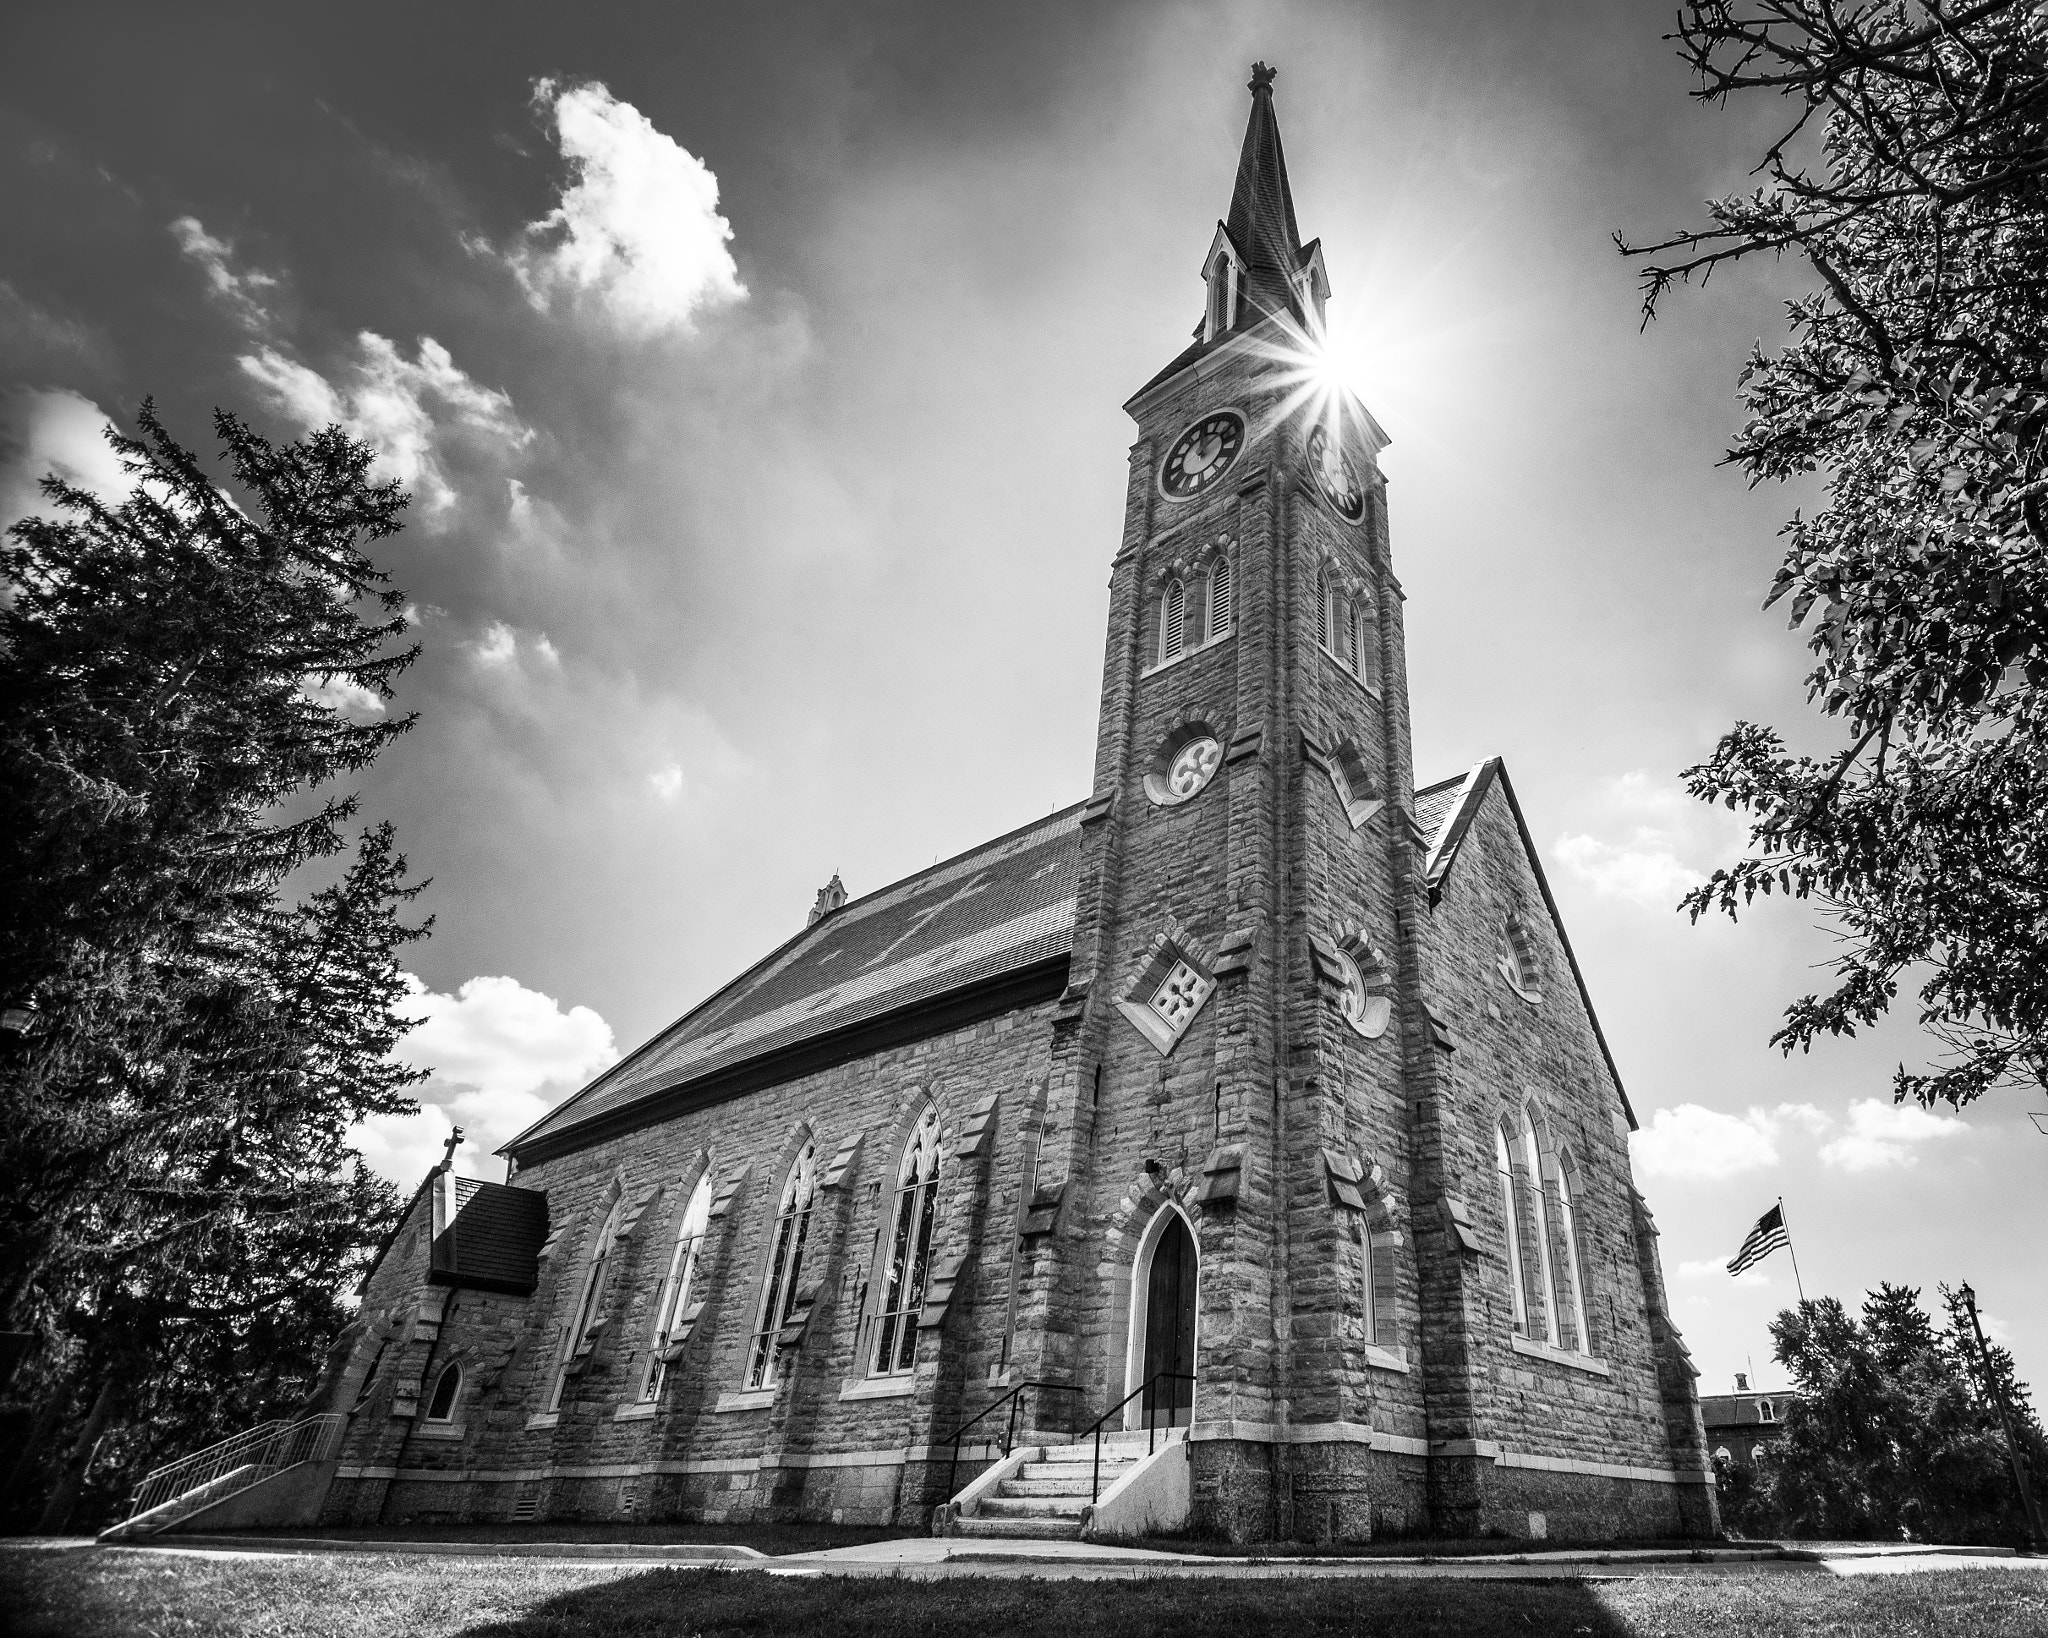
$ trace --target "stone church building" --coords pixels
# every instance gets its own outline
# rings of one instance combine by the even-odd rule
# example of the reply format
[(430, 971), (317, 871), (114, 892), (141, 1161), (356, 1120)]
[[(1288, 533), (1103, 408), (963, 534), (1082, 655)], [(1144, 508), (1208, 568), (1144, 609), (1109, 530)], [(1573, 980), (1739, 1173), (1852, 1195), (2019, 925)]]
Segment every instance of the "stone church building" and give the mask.
[(1135, 394), (1124, 531), (1115, 543), (1093, 785), (1084, 801), (859, 899), (831, 883), (799, 933), (509, 1143), (506, 1184), (430, 1174), (371, 1273), (318, 1408), (348, 1416), (319, 1511), (326, 1521), (806, 1518), (1012, 1535), (1186, 1528), (1243, 1539), (1361, 1539), (1378, 1534), (1632, 1536), (1709, 1533), (1718, 1516), (1693, 1372), (1663, 1291), (1655, 1227), (1629, 1172), (1631, 1110), (1502, 762), (1417, 787), (1380, 428), (1348, 392), (1301, 389), (1329, 288), (1319, 243), (1299, 238), (1268, 71), (1259, 67), (1235, 186), (1201, 267), (1206, 306), (1191, 343)]

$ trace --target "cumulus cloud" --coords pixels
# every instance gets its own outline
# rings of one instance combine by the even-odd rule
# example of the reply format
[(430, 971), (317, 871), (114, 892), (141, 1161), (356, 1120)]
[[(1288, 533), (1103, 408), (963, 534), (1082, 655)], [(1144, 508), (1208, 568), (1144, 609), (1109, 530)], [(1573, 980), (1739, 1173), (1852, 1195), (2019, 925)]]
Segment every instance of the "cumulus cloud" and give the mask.
[(452, 1126), (461, 1125), (466, 1136), (460, 1158), (471, 1168), (618, 1057), (610, 1025), (589, 1006), (567, 1007), (507, 976), (477, 976), (447, 994), (434, 992), (408, 974), (409, 1000), (404, 1010), (423, 1021), (401, 1042), (396, 1057), (432, 1073), (417, 1091), (422, 1107), (418, 1116), (377, 1118), (359, 1125), (351, 1137), (369, 1165), (402, 1186), (410, 1186), (438, 1157)]
[(1729, 851), (1740, 835), (1726, 814), (1693, 802), (1673, 784), (1639, 769), (1607, 781), (1599, 795), (1600, 831), (1561, 835), (1551, 847), (1553, 859), (1601, 895), (1648, 907), (1667, 909), (1706, 878), (1697, 861), (1710, 860)]
[(568, 85), (544, 78), (535, 85), (535, 106), (552, 124), (557, 148), (570, 167), (571, 180), (555, 210), (529, 226), (505, 257), (536, 309), (547, 310), (560, 298), (596, 311), (624, 336), (639, 337), (692, 329), (698, 312), (746, 297), (730, 252), (731, 226), (717, 211), (719, 183), (707, 166), (598, 82)]
[(114, 506), (129, 495), (132, 483), (104, 436), (113, 423), (93, 401), (67, 390), (18, 388), (0, 395), (0, 530), (27, 516), (49, 512), (39, 488), (41, 479), (52, 472)]
[(445, 510), (457, 497), (443, 458), (448, 442), (465, 438), (500, 455), (515, 454), (530, 445), (535, 433), (520, 420), (507, 393), (478, 384), (455, 364), (447, 348), (429, 337), (421, 338), (410, 360), (389, 339), (366, 330), (358, 335), (356, 354), (332, 380), (269, 343), (239, 358), (239, 365), (280, 410), (310, 430), (336, 423), (377, 449), (382, 467), (421, 497), (430, 511)]
[(683, 771), (679, 764), (671, 763), (649, 776), (649, 782), (657, 798), (665, 802), (674, 801), (681, 796), (685, 783)]
[(492, 621), (469, 647), (478, 665), (494, 670), (511, 670), (517, 667), (523, 650), (530, 653), (543, 667), (558, 670), (561, 664), (560, 653), (544, 632), (524, 638), (517, 628), (504, 621)]
[(268, 328), (271, 317), (257, 293), (276, 287), (277, 279), (258, 270), (238, 270), (233, 263), (233, 245), (208, 233), (197, 218), (189, 215), (174, 220), (168, 227), (185, 255), (204, 271), (212, 294), (247, 328), (257, 332)]
[(1789, 1127), (1819, 1132), (1829, 1124), (1829, 1117), (1810, 1104), (1782, 1104), (1771, 1110), (1753, 1108), (1739, 1116), (1712, 1110), (1693, 1102), (1655, 1112), (1649, 1124), (1634, 1134), (1633, 1149), (1637, 1168), (1645, 1174), (1690, 1180), (1714, 1179), (1772, 1167), (1780, 1162), (1779, 1138)]
[(319, 677), (310, 674), (301, 681), (301, 692), (315, 704), (353, 716), (380, 716), (386, 712), (386, 702), (377, 692), (342, 676)]
[(1865, 1099), (1850, 1105), (1846, 1133), (1821, 1146), (1820, 1158), (1828, 1166), (1851, 1173), (1910, 1167), (1918, 1163), (1917, 1144), (1956, 1137), (1968, 1129), (1961, 1120), (1936, 1114), (1913, 1104), (1900, 1105), (1877, 1099)]

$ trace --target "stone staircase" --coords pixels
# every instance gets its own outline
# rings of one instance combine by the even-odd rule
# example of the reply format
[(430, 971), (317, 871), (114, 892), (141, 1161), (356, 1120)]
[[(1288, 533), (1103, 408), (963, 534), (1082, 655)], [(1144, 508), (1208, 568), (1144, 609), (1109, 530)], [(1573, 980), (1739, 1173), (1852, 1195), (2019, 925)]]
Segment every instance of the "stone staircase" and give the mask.
[[(992, 1493), (975, 1498), (951, 1524), (951, 1533), (962, 1537), (1053, 1539), (1079, 1539), (1086, 1511), (1095, 1499), (1095, 1447), (1093, 1441), (1034, 1449), (1013, 1471), (997, 1480)], [(1101, 1451), (1100, 1494), (1106, 1492), (1148, 1454), (1144, 1440), (1104, 1440)]]

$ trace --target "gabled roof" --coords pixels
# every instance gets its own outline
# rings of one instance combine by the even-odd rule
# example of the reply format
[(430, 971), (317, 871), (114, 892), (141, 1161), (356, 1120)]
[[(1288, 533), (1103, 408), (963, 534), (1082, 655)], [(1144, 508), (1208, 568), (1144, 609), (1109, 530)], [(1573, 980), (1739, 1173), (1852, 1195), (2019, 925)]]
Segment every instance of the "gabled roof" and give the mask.
[(438, 1201), (430, 1256), (429, 1283), (472, 1289), (527, 1294), (538, 1285), (540, 1251), (548, 1236), (550, 1221), (546, 1192), (464, 1178), (452, 1179), (453, 1214), (443, 1221), (442, 1203)]
[(880, 1046), (874, 1031), (886, 1021), (914, 1014), (935, 1033), (933, 1004), (965, 995), (986, 995), (990, 1006), (1026, 1004), (1016, 985), (1026, 982), (1030, 997), (1058, 994), (1072, 949), (1082, 806), (1076, 805), (826, 914), (505, 1146), (522, 1163), (653, 1115), (652, 1103), (671, 1108), (677, 1094), (730, 1095)]
[(1600, 1023), (1527, 824), (1501, 758), (1492, 757), (1462, 775), (1416, 792), (1416, 817), (1430, 843), (1424, 870), (1432, 906), (1442, 899), (1463, 842), (1488, 793), (1498, 785), (1512, 814), (1531, 870), (1568, 963), (1588, 1019), (1632, 1130), (1639, 1125)]

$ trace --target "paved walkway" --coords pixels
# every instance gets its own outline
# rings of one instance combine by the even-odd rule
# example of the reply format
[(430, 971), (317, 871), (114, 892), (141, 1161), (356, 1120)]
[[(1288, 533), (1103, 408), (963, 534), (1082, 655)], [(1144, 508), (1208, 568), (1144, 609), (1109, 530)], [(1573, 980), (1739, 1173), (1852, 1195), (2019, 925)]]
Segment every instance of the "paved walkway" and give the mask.
[[(1702, 1549), (1642, 1549), (1518, 1552), (1450, 1559), (1419, 1557), (1240, 1558), (1166, 1552), (1066, 1541), (915, 1537), (771, 1558), (747, 1547), (626, 1543), (526, 1543), (383, 1541), (192, 1536), (101, 1548), (107, 1552), (228, 1559), (351, 1553), (419, 1554), (471, 1558), (524, 1558), (600, 1572), (717, 1564), (781, 1576), (862, 1575), (931, 1579), (968, 1575), (1126, 1580), (1161, 1575), (1246, 1579), (1361, 1577), (1532, 1580), (1586, 1580), (1767, 1573), (1855, 1576), (1903, 1574), (1962, 1567), (1994, 1567), (2025, 1573), (2048, 1573), (2048, 1557), (2019, 1556), (2008, 1550), (1855, 1543), (1763, 1543)], [(89, 1538), (0, 1540), (0, 1550), (82, 1550), (96, 1546)]]

